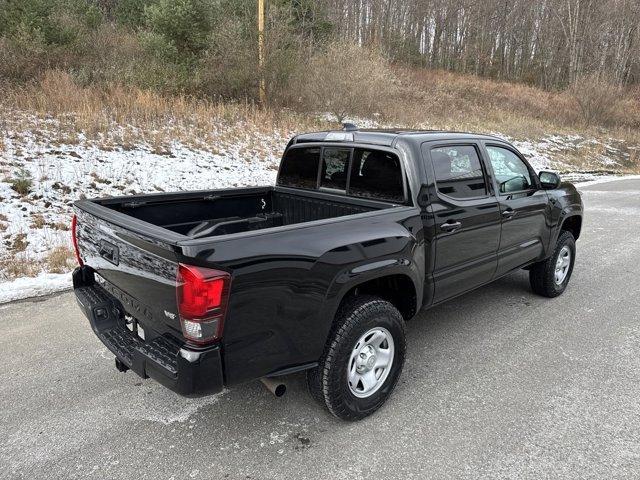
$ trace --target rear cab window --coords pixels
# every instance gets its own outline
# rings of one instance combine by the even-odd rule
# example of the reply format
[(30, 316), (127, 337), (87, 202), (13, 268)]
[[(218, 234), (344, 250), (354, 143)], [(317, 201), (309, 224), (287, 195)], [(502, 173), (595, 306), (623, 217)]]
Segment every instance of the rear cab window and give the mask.
[(322, 158), (322, 164), (320, 178), (320, 187), (346, 191), (347, 179), (349, 167), (349, 163), (351, 154), (351, 149), (327, 147), (323, 149)]
[(317, 187), (318, 175), (318, 164), (320, 157), (321, 149), (317, 147), (315, 148), (301, 148), (289, 149), (281, 162), (278, 180), (279, 185), (301, 188), (314, 189)]
[(352, 197), (397, 203), (406, 203), (404, 176), (400, 160), (396, 154), (383, 150), (354, 147), (332, 146), (314, 147), (292, 147), (284, 154), (277, 183), (280, 186), (318, 190), (335, 190)]

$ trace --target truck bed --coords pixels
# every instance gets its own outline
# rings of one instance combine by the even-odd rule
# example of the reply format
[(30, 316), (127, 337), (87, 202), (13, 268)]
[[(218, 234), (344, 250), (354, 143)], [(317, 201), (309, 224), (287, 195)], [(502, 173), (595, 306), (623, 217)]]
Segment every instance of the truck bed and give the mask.
[[(176, 353), (185, 344), (179, 308), (180, 265), (195, 266), (201, 269), (229, 274), (232, 278), (221, 340), (202, 350), (190, 343), (189, 348), (198, 350), (197, 357), (203, 362), (204, 355), (217, 365), (213, 370), (219, 373), (223, 362), (225, 384), (261, 377), (286, 368), (305, 368), (315, 362), (322, 346), (316, 339), (326, 336), (329, 325), (315, 320), (336, 305), (325, 301), (328, 288), (341, 289), (343, 280), (352, 276), (347, 271), (336, 281), (336, 269), (355, 267), (368, 259), (379, 258), (389, 268), (397, 268), (409, 255), (413, 239), (404, 222), (420, 222), (414, 207), (373, 200), (350, 197), (329, 191), (307, 191), (296, 188), (276, 186), (157, 194), (84, 200), (75, 203), (74, 235), (83, 267), (73, 280), (76, 291), (86, 287), (78, 298), (93, 321), (93, 329), (128, 367), (141, 374), (160, 378), (177, 391), (182, 388), (197, 393), (205, 392), (189, 374), (177, 376), (188, 383), (179, 387), (172, 375), (190, 362)], [(158, 364), (164, 357), (144, 347), (150, 345), (170, 354), (179, 363)], [(88, 301), (105, 297), (109, 302)], [(291, 317), (305, 320), (292, 322)]]
[(91, 202), (119, 213), (192, 239), (197, 239), (283, 226), (356, 214), (393, 207), (392, 204), (371, 200), (344, 197), (325, 192), (311, 192), (279, 187), (267, 187), (164, 194), (159, 194), (92, 200)]

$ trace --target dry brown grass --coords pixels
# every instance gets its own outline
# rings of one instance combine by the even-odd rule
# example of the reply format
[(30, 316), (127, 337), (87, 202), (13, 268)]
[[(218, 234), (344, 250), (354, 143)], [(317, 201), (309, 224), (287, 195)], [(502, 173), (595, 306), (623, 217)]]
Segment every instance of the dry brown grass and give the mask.
[(49, 226), (55, 230), (67, 231), (70, 230), (70, 226), (66, 223), (61, 222), (57, 222), (55, 223), (50, 223)]
[[(104, 87), (82, 87), (77, 85), (69, 74), (54, 70), (45, 73), (41, 81), (23, 86), (0, 86), (0, 107), (25, 112), (39, 119), (54, 118), (62, 123), (57, 134), (61, 143), (78, 142), (77, 133), (82, 131), (90, 138), (100, 139), (105, 148), (130, 147), (141, 141), (148, 142), (157, 153), (168, 153), (170, 140), (180, 140), (195, 147), (211, 150), (218, 141), (245, 140), (248, 134), (281, 132), (285, 133), (326, 128), (331, 125), (310, 116), (279, 109), (261, 109), (248, 102), (223, 103), (181, 95), (165, 95), (153, 91), (115, 85)], [(366, 107), (380, 112), (386, 121), (404, 126), (483, 131), (498, 131), (516, 137), (532, 137), (551, 132), (558, 133), (594, 130), (602, 125), (586, 126), (581, 124), (582, 114), (575, 95), (570, 92), (549, 92), (530, 86), (441, 71), (395, 67), (392, 75), (402, 83), (391, 91), (377, 92), (377, 103)], [(640, 123), (640, 94), (637, 89), (622, 95), (608, 131), (635, 139)]]
[[(180, 141), (186, 145), (215, 153), (226, 145), (244, 143), (250, 153), (280, 154), (281, 143), (265, 144), (261, 135), (287, 137), (297, 132), (333, 128), (338, 124), (318, 119), (314, 116), (281, 109), (261, 109), (248, 102), (222, 103), (180, 95), (168, 95), (137, 88), (114, 85), (81, 87), (68, 74), (58, 71), (48, 71), (40, 81), (21, 86), (0, 85), (0, 112), (17, 132), (25, 131), (44, 141), (68, 144), (77, 143), (80, 131), (103, 149), (132, 148), (144, 142), (154, 153), (170, 155), (173, 141)], [(377, 102), (367, 107), (381, 114), (381, 120), (388, 124), (405, 127), (499, 133), (521, 140), (534, 140), (552, 134), (579, 134), (587, 138), (606, 139), (610, 137), (622, 140), (629, 146), (640, 146), (640, 130), (634, 126), (640, 125), (640, 88), (626, 92), (620, 99), (615, 119), (609, 126), (584, 124), (575, 97), (568, 92), (549, 92), (530, 86), (441, 71), (393, 67), (392, 76), (397, 80), (392, 90), (376, 93)], [(632, 158), (625, 162), (625, 171), (640, 171), (636, 153), (631, 149)], [(54, 138), (48, 122), (56, 119)]]
[(160, 150), (165, 151), (169, 140), (179, 140), (205, 148), (212, 144), (211, 140), (244, 138), (248, 126), (252, 127), (252, 133), (271, 133), (275, 131), (297, 131), (301, 128), (312, 129), (319, 127), (319, 122), (307, 116), (281, 110), (261, 109), (247, 102), (223, 103), (181, 95), (164, 95), (153, 91), (115, 85), (104, 87), (81, 87), (75, 83), (69, 74), (55, 70), (47, 72), (39, 82), (23, 86), (7, 85), (0, 87), (0, 105), (8, 109), (26, 112), (40, 119), (55, 118), (61, 122), (60, 136), (66, 133), (77, 139), (77, 133), (81, 131), (91, 138), (104, 140), (107, 136), (115, 146), (132, 145), (140, 141), (147, 141)]
[(46, 224), (46, 222), (42, 214), (37, 214), (32, 216), (32, 220), (31, 227), (34, 228), (43, 228)]
[(65, 231), (69, 230), (69, 226), (65, 223), (61, 222), (55, 222), (47, 221), (42, 214), (36, 214), (31, 216), (31, 228), (41, 229), (46, 227), (50, 228), (54, 230), (60, 230)]
[(66, 246), (59, 246), (52, 249), (47, 255), (46, 260), (47, 271), (54, 273), (64, 273), (71, 270), (74, 265), (74, 252)]
[(398, 73), (398, 78), (403, 78), (403, 87), (399, 98), (394, 101), (390, 108), (390, 116), (404, 120), (404, 122), (439, 129), (481, 131), (485, 132), (496, 131), (516, 136), (523, 134), (530, 135), (547, 131), (558, 124), (554, 108), (561, 108), (558, 104), (566, 101), (553, 94), (522, 85), (492, 81), (469, 75), (459, 75), (443, 71), (414, 71), (403, 69), (403, 74)]
[(36, 262), (30, 261), (25, 261), (25, 259), (18, 256), (0, 260), (0, 274), (4, 276), (7, 279), (13, 279), (23, 277), (32, 277), (37, 275), (40, 270), (40, 266)]
[[(410, 69), (396, 67), (396, 77), (402, 79), (402, 89), (386, 108), (387, 116), (398, 123), (435, 128), (468, 130), (486, 132), (496, 131), (518, 138), (533, 138), (551, 133), (581, 133), (592, 135), (602, 134), (602, 125), (583, 125), (583, 116), (574, 91), (560, 92), (551, 92), (522, 84), (499, 81), (474, 76), (436, 70)], [(630, 90), (621, 96), (619, 107), (612, 120), (606, 126), (610, 134), (638, 141), (637, 127), (640, 123), (640, 95)]]
[(13, 237), (13, 241), (9, 249), (15, 253), (17, 253), (25, 251), (28, 245), (27, 234), (25, 233), (19, 233)]
[(43, 259), (37, 259), (30, 256), (23, 250), (12, 248), (10, 250), (11, 255), (4, 258), (0, 259), (0, 278), (9, 280), (22, 277), (31, 277), (36, 276), (39, 272), (44, 271), (52, 273), (65, 273), (71, 271), (75, 265), (75, 258), (74, 253), (68, 246), (58, 246), (51, 249)]
[(601, 125), (609, 125), (613, 123), (620, 123), (625, 120), (616, 114), (620, 108), (623, 95), (622, 87), (613, 85), (602, 78), (592, 75), (580, 78), (569, 88), (569, 93), (572, 97), (579, 108), (581, 118), (586, 125), (600, 124)]
[(381, 92), (388, 96), (392, 96), (396, 85), (395, 79), (386, 59), (377, 51), (364, 48), (352, 43), (337, 41), (329, 44), (324, 51), (320, 52), (310, 59), (299, 79), (301, 83), (296, 88), (304, 98), (303, 103), (315, 110), (325, 110), (331, 113), (340, 121), (353, 114), (367, 116), (376, 111), (380, 103)]

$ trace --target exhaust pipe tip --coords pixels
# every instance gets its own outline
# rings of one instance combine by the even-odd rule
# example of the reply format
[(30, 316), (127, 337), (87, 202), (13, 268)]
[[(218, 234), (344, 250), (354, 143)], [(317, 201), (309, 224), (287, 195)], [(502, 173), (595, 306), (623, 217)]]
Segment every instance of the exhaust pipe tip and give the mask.
[(272, 379), (273, 378), (264, 377), (260, 379), (263, 384), (274, 396), (279, 398), (283, 396), (286, 392), (286, 384), (280, 381)]
[(286, 385), (284, 384), (278, 384), (275, 388), (273, 394), (277, 397), (282, 397), (286, 392)]

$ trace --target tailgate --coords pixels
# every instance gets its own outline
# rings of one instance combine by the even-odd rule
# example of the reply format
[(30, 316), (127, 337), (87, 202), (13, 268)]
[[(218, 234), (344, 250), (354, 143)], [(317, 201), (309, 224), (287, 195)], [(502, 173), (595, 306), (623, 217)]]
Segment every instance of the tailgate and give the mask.
[[(152, 237), (117, 224), (107, 219), (110, 213), (107, 208), (94, 204), (89, 205), (91, 214), (82, 207), (86, 201), (76, 203), (77, 226), (76, 231), (78, 246), (83, 262), (97, 273), (97, 280), (121, 302), (127, 313), (143, 327), (145, 337), (150, 340), (159, 335), (170, 334), (178, 339), (182, 338), (176, 298), (176, 277), (178, 265), (175, 249), (171, 242)], [(100, 209), (106, 210), (102, 216)]]

